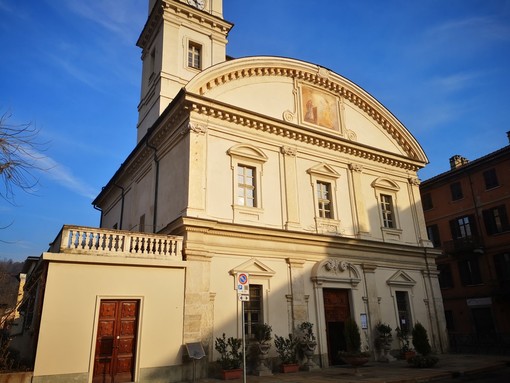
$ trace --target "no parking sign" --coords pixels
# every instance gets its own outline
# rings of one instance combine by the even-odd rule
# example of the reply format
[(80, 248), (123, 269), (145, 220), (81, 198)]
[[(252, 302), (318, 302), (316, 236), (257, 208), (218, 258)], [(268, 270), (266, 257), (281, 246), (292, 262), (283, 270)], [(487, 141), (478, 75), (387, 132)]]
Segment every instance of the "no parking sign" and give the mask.
[(249, 275), (250, 274), (242, 272), (244, 273), (238, 273), (236, 276), (236, 280), (237, 290), (239, 298), (239, 300), (246, 301), (250, 300), (249, 299)]

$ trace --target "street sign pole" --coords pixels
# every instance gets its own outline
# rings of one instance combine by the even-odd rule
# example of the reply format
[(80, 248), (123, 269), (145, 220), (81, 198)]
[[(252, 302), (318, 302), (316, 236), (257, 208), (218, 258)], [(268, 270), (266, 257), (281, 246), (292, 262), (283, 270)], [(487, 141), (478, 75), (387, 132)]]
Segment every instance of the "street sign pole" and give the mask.
[(245, 331), (244, 326), (245, 328), (244, 319), (244, 314), (245, 300), (241, 301), (242, 309), (241, 315), (242, 319), (241, 318), (242, 328), (242, 342), (243, 362), (243, 383), (246, 383), (246, 354), (245, 349), (246, 351), (245, 342)]
[(241, 301), (241, 320), (242, 330), (241, 328), (242, 336), (242, 342), (243, 364), (243, 383), (246, 383), (246, 350), (245, 327), (245, 318), (244, 314), (245, 308), (245, 302), (249, 300), (249, 273), (238, 273), (236, 276), (236, 287), (238, 294), (238, 300)]

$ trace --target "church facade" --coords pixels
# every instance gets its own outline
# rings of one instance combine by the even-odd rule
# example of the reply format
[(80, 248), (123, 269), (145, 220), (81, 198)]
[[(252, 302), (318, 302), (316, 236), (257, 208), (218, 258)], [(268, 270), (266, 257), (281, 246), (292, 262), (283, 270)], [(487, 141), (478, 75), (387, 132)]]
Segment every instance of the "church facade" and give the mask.
[[(199, 374), (206, 374), (206, 364), (217, 360), (213, 339), (222, 335), (250, 338), (255, 324), (268, 323), (275, 334), (286, 336), (304, 321), (312, 322), (317, 339), (316, 362), (322, 368), (340, 363), (336, 354), (345, 347), (342, 332), (345, 321), (351, 317), (360, 325), (364, 346), (374, 351), (375, 325), (381, 321), (395, 327), (411, 328), (418, 321), (426, 327), (435, 352), (447, 350), (446, 327), (435, 259), (440, 253), (428, 241), (421, 203), (417, 171), (429, 161), (415, 138), (379, 101), (351, 81), (323, 67), (294, 59), (273, 57), (226, 58), (227, 35), (232, 25), (222, 18), (222, 0), (190, 1), (150, 0), (148, 20), (138, 40), (143, 60), (142, 86), (136, 146), (93, 203), (102, 212), (99, 233), (146, 233), (144, 242), (130, 248), (129, 262), (121, 256), (112, 261), (91, 251), (81, 258), (76, 254), (65, 255), (74, 272), (61, 270), (60, 288), (71, 282), (68, 277), (84, 275), (95, 287), (85, 298), (93, 315), (87, 316), (82, 350), (79, 379), (85, 382), (93, 381), (101, 314), (121, 304), (134, 319), (130, 324), (136, 333), (129, 381), (180, 381), (189, 375), (190, 363), (185, 359), (186, 344), (200, 342), (206, 352)], [(136, 255), (138, 249), (150, 243), (161, 249), (161, 239), (172, 235), (180, 244), (170, 261), (143, 261), (144, 254)], [(250, 301), (244, 304), (238, 298), (237, 274), (249, 275)], [(158, 331), (143, 326), (156, 315), (159, 306), (165, 319), (152, 322)], [(37, 349), (35, 378), (44, 358), (44, 348)], [(46, 263), (58, 262), (58, 254), (46, 255)], [(45, 322), (44, 307), (40, 332), (52, 326)], [(54, 370), (39, 374), (46, 377), (60, 375)], [(395, 335), (392, 348), (400, 348)], [(164, 342), (157, 344), (157, 333)], [(40, 348), (51, 345), (40, 341)]]

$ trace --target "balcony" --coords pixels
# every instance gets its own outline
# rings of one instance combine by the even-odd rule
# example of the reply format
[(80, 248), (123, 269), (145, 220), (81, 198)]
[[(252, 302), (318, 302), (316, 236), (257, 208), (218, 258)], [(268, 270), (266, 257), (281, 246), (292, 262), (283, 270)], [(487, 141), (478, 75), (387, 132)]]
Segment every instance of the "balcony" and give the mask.
[(482, 243), (479, 237), (475, 236), (468, 237), (464, 237), (452, 240), (443, 242), (442, 246), (445, 253), (454, 255), (458, 253), (483, 253), (483, 248)]
[(49, 253), (59, 253), (103, 256), (121, 258), (134, 258), (182, 261), (182, 237), (147, 233), (85, 227), (65, 225), (62, 229), (57, 237), (50, 245)]

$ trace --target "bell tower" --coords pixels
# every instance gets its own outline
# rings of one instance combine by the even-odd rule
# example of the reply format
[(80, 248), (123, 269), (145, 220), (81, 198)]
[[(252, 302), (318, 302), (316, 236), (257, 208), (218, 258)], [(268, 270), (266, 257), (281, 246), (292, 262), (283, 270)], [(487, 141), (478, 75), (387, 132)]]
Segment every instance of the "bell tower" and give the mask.
[(226, 61), (226, 54), (227, 36), (233, 25), (223, 19), (222, 0), (149, 0), (149, 17), (136, 44), (142, 49), (142, 73), (141, 96), (138, 107), (139, 115), (137, 127), (137, 143), (141, 140), (151, 126), (163, 112), (180, 90), (197, 74), (208, 67)]

